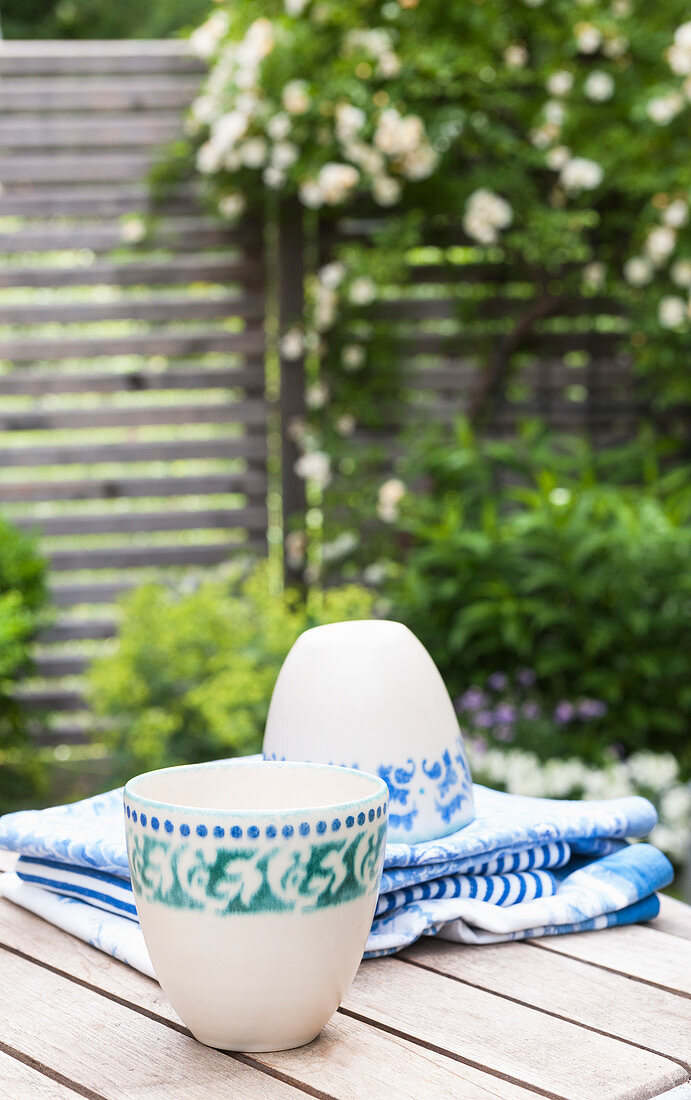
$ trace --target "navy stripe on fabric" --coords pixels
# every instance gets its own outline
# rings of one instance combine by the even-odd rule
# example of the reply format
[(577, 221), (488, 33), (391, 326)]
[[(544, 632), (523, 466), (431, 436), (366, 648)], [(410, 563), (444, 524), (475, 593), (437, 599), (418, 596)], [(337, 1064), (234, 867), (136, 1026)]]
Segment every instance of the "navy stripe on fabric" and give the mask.
[(105, 903), (109, 906), (130, 914), (135, 917), (137, 916), (136, 908), (133, 903), (124, 902), (103, 893), (80, 886), (67, 883), (57, 883), (53, 880), (36, 875), (30, 875), (23, 872), (17, 872), (19, 878), (23, 881), (37, 885), (52, 888), (53, 892), (65, 895), (74, 895), (93, 898)]
[(34, 865), (39, 865), (77, 874), (81, 873), (126, 890), (131, 890), (131, 879), (122, 877), (95, 868), (37, 857), (22, 855), (18, 864), (28, 863)]

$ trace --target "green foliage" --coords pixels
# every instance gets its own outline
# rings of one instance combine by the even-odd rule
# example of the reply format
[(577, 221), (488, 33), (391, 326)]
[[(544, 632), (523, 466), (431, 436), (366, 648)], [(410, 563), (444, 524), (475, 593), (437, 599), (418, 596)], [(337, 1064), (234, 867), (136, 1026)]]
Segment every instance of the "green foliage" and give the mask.
[(45, 599), (45, 567), (30, 538), (0, 519), (0, 812), (14, 802), (15, 798), (35, 789), (38, 778), (33, 762), (15, 759), (15, 754), (27, 740), (27, 717), (23, 708), (16, 703), (13, 696), (18, 680), (30, 667), (29, 646), (39, 626)]
[(162, 587), (148, 584), (126, 598), (117, 649), (112, 655), (95, 661), (89, 673), (90, 692), (94, 710), (105, 718), (110, 729), (110, 745), (119, 758), (124, 772), (259, 751), (272, 688), (283, 660), (299, 633), (312, 626), (340, 620), (371, 618), (374, 598), (370, 591), (353, 585), (334, 588), (306, 600), (297, 591), (273, 592), (267, 566), (262, 564), (250, 575), (231, 584), (207, 581), (187, 595), (177, 595)]
[(64, 38), (76, 39), (123, 38), (151, 38), (164, 37), (192, 26), (205, 16), (209, 9), (209, 0), (156, 0), (146, 5), (133, 0), (121, 0), (117, 3), (110, 3), (99, 0), (5, 0), (2, 6), (2, 27), (4, 36), (9, 39)]
[(560, 700), (594, 699), (607, 703), (608, 713), (598, 725), (565, 725), (556, 745), (552, 736), (526, 746), (544, 753), (574, 751), (592, 759), (614, 742), (628, 751), (648, 746), (671, 749), (690, 770), (691, 683), (687, 674), (691, 644), (691, 539), (688, 470), (655, 477), (654, 468), (639, 472), (640, 485), (625, 484), (636, 465), (636, 448), (598, 457), (583, 444), (550, 442), (535, 425), (527, 427), (517, 442), (478, 441), (465, 423), (458, 426), (454, 441), (433, 441), (419, 456), (415, 475), (407, 479), (421, 488), (403, 498), (399, 537), (410, 542), (404, 565), (396, 571), (388, 589), (395, 613), (429, 646), (452, 693), (483, 684), (494, 670), (513, 675), (523, 669), (535, 670), (537, 697), (553, 706)]
[[(188, 124), (209, 198), (224, 217), (239, 217), (247, 206), (266, 210), (267, 194), (303, 204), (309, 228), (347, 225), (349, 215), (367, 219), (368, 230), (336, 245), (309, 279), (306, 310), (281, 334), (287, 359), (307, 353), (307, 417), (288, 426), (303, 459), (297, 469), (307, 482), (310, 505), (324, 505), (324, 522), (295, 533), (293, 564), (311, 578), (319, 564), (319, 539), (341, 551), (339, 567), (361, 568), (381, 553), (372, 521), (378, 508), (382, 426), (401, 423), (412, 358), (419, 391), (421, 368), (435, 365), (434, 352), (411, 355), (410, 342), (447, 334), (455, 356), (459, 337), (480, 370), (495, 367), (500, 351), (508, 368), (479, 399), (475, 419), (486, 423), (513, 385), (536, 335), (549, 358), (549, 333), (577, 335), (573, 352), (587, 362), (600, 333), (609, 333), (636, 366), (642, 408), (683, 438), (689, 430), (682, 411), (691, 398), (688, 352), (691, 329), (691, 161), (688, 144), (691, 91), (691, 25), (685, 0), (664, 0), (648, 6), (628, 0), (469, 3), (465, 0), (392, 0), (375, 5), (368, 0), (236, 0), (218, 5), (191, 43), (211, 65), (209, 79), (193, 106)], [(418, 263), (450, 268), (477, 265), (486, 275), (444, 295), (455, 315), (450, 325), (431, 314), (416, 326), (387, 311), (387, 299), (442, 297), (432, 283), (416, 283), (410, 267)], [(588, 397), (588, 388), (564, 384), (565, 398), (577, 402)], [(353, 544), (348, 527), (366, 533)], [(512, 299), (504, 312), (495, 308), (504, 297)]]

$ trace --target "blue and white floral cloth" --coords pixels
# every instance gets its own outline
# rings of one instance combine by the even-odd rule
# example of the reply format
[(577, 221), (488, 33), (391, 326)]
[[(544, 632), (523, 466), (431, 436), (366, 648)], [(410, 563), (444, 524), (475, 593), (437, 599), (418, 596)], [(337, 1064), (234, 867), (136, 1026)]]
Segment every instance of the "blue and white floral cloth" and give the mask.
[[(595, 802), (563, 801), (518, 797), (474, 785), (476, 818), (461, 830), (442, 839), (410, 845), (387, 844), (384, 870), (375, 918), (367, 944), (367, 957), (394, 953), (426, 934), (467, 943), (484, 943), (598, 928), (652, 919), (660, 907), (655, 892), (670, 883), (673, 872), (667, 857), (648, 844), (627, 845), (626, 840), (645, 836), (656, 823), (655, 810), (647, 800), (634, 797)], [(20, 854), (16, 871), (0, 877), (0, 893), (145, 973), (153, 973), (136, 918), (126, 853), (121, 789), (73, 804), (40, 811), (25, 811), (0, 817), (0, 846)]]

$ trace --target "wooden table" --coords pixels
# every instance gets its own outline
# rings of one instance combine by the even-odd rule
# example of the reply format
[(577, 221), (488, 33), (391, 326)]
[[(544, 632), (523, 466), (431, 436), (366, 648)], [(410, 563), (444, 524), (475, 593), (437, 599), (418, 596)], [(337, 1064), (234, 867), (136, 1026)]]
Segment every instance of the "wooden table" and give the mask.
[(492, 946), (469, 947), (426, 940), (398, 956), (363, 963), (340, 1009), (317, 1041), (302, 1049), (274, 1054), (233, 1055), (204, 1047), (191, 1038), (156, 983), (6, 901), (0, 901), (0, 1097), (4, 1100), (86, 1097), (216, 1100), (220, 1098), (385, 1098), (484, 1100), (527, 1100), (534, 1096), (589, 1100), (665, 1097), (669, 1100), (691, 1100), (691, 908), (666, 898), (659, 918), (650, 925)]

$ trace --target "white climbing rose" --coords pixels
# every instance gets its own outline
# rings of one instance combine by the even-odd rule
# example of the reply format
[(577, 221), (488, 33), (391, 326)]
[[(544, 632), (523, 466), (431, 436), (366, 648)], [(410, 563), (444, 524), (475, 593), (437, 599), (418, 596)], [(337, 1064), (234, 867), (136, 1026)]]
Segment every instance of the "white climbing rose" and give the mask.
[(310, 104), (310, 98), (307, 83), (303, 80), (296, 79), (287, 83), (283, 89), (282, 100), (283, 107), (291, 114), (296, 115), (304, 114), (309, 108)]
[(294, 466), (295, 471), (300, 478), (314, 482), (319, 488), (324, 488), (328, 485), (331, 478), (331, 460), (325, 452), (314, 451), (303, 455), (297, 460)]
[(560, 181), (566, 190), (576, 192), (584, 190), (591, 190), (599, 186), (604, 177), (603, 169), (597, 162), (581, 157), (573, 157), (563, 167), (560, 174)]
[(550, 75), (547, 81), (547, 89), (550, 95), (557, 97), (561, 97), (566, 95), (571, 91), (574, 82), (574, 78), (572, 73), (566, 70), (558, 70)]
[(658, 311), (658, 318), (661, 325), (665, 328), (672, 329), (681, 327), (687, 319), (687, 304), (681, 297), (674, 295), (670, 295), (662, 298), (659, 304)]
[(615, 84), (612, 77), (609, 73), (602, 71), (593, 71), (587, 78), (584, 84), (584, 90), (587, 97), (595, 102), (603, 102), (609, 100), (612, 96), (614, 92)]
[(652, 265), (645, 257), (639, 256), (634, 256), (627, 260), (624, 265), (624, 277), (629, 284), (636, 287), (640, 287), (648, 284), (653, 277), (654, 271)]

